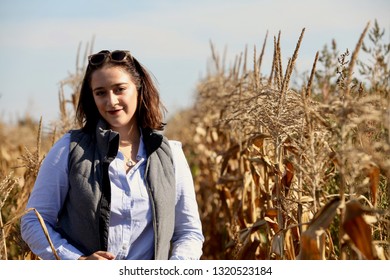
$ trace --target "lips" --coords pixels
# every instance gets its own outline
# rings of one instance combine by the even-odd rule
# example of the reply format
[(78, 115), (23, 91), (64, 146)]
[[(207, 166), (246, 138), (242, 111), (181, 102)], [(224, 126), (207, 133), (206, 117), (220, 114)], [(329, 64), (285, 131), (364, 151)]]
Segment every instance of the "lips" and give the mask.
[(119, 114), (122, 110), (123, 109), (116, 109), (112, 110), (107, 110), (107, 113), (111, 115), (115, 115)]

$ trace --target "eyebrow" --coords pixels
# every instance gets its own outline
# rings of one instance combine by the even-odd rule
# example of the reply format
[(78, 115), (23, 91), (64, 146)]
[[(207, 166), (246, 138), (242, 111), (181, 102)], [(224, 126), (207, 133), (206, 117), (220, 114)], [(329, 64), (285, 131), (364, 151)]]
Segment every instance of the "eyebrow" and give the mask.
[[(120, 83), (114, 84), (110, 87), (115, 87), (123, 85), (127, 85), (129, 83), (125, 82)], [(99, 90), (105, 89), (106, 88), (102, 86), (100, 87), (99, 87), (92, 89), (92, 92)]]

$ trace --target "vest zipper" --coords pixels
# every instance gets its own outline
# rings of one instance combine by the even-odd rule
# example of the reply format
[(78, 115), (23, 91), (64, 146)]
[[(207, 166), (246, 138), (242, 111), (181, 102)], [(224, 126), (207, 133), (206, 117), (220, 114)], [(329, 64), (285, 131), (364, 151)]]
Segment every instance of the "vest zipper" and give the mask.
[(156, 261), (157, 257), (157, 228), (156, 213), (154, 199), (147, 177), (146, 179), (149, 169), (149, 162), (150, 164), (149, 157), (148, 158), (146, 163), (146, 167), (144, 175), (144, 179), (146, 186), (147, 191), (149, 196), (150, 204), (151, 202), (152, 214), (152, 220), (154, 232), (154, 258)]

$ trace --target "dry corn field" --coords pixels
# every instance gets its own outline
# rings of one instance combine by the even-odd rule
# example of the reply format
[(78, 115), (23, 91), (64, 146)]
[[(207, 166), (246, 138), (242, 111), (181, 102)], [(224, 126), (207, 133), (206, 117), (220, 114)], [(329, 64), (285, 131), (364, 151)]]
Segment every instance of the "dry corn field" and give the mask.
[[(296, 47), (286, 65), (282, 60), (281, 32), (271, 39), (267, 32), (261, 48), (247, 49), (228, 65), (211, 44), (212, 59), (207, 76), (198, 83), (193, 107), (177, 113), (169, 119), (165, 133), (169, 138), (181, 141), (193, 174), (205, 239), (203, 259), (297, 260), (318, 259), (327, 260), (390, 259), (389, 229), (390, 173), (390, 44), (385, 43), (385, 30), (376, 22), (367, 24), (356, 44), (349, 50), (338, 51), (336, 42), (324, 46), (313, 59), (312, 70), (299, 74), (304, 82), (299, 86), (293, 86), (294, 67), (299, 55), (299, 48), (304, 42), (305, 28), (297, 39)], [(75, 72), (61, 83), (59, 97), (61, 117), (56, 124), (45, 125), (26, 119), (13, 126), (0, 122), (0, 224), (1, 228), (0, 259), (37, 259), (20, 238), (19, 218), (24, 214), (26, 202), (41, 163), (50, 147), (65, 131), (73, 126), (72, 120), (83, 70), (77, 58)], [(266, 44), (273, 44), (272, 62), (268, 77), (262, 73)], [(92, 51), (87, 45), (84, 56)], [(66, 90), (72, 92), (67, 98)]]

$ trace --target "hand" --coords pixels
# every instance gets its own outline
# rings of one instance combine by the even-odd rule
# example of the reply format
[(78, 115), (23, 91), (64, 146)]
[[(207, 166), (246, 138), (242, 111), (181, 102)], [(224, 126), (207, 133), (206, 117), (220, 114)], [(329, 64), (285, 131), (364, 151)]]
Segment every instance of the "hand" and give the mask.
[(82, 256), (77, 260), (114, 260), (115, 258), (115, 257), (112, 253), (104, 251), (99, 251), (95, 252), (89, 256)]

